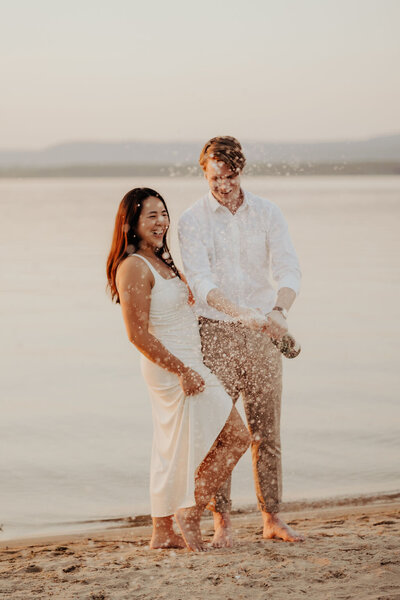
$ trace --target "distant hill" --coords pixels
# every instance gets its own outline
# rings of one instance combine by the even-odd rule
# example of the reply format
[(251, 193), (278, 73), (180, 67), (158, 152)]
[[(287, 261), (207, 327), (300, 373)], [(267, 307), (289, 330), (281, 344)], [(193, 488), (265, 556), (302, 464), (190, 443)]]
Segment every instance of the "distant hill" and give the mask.
[[(202, 143), (154, 143), (127, 141), (125, 142), (73, 142), (56, 145), (38, 151), (0, 151), (0, 177), (114, 177), (143, 175), (160, 176), (192, 176), (201, 174), (198, 159)], [(244, 150), (247, 158), (246, 174), (279, 176), (286, 175), (387, 175), (391, 174), (400, 175), (400, 135), (374, 137), (369, 140), (316, 143), (243, 143)]]
[[(180, 167), (186, 165), (196, 165), (202, 145), (202, 142), (172, 143), (157, 143), (130, 141), (119, 142), (69, 142), (47, 147), (41, 150), (31, 151), (22, 150), (18, 151), (0, 150), (0, 168), (36, 167), (36, 168), (81, 166), (86, 165), (160, 165)], [(317, 164), (332, 163), (341, 164), (349, 162), (361, 163), (366, 162), (400, 162), (400, 135), (381, 136), (359, 141), (344, 141), (309, 143), (242, 143), (249, 164), (281, 164), (312, 163)]]
[[(81, 178), (93, 177), (98, 178), (123, 177), (155, 177), (159, 176), (170, 177), (203, 177), (199, 165), (159, 165), (117, 164), (92, 165), (53, 166), (43, 167), (0, 167), (0, 178), (64, 178), (68, 177)], [(294, 163), (254, 163), (247, 165), (244, 171), (244, 175), (251, 176), (308, 176), (317, 175), (324, 176), (347, 175), (400, 175), (400, 161), (392, 162), (369, 162)]]

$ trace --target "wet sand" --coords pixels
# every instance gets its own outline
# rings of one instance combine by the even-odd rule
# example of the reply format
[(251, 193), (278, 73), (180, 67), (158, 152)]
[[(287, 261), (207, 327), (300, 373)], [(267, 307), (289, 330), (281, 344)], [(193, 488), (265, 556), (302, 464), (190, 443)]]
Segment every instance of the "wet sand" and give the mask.
[[(214, 550), (199, 555), (182, 550), (153, 551), (148, 548), (151, 530), (149, 525), (133, 526), (131, 522), (126, 526), (85, 534), (0, 542), (0, 597), (25, 600), (29, 598), (47, 598), (100, 600), (157, 599), (182, 600), (186, 598), (203, 599), (221, 599), (283, 600), (287, 598), (400, 600), (400, 499), (398, 494), (387, 496), (332, 503), (298, 503), (281, 513), (292, 526), (307, 536), (304, 543), (285, 543), (275, 540), (263, 540), (259, 513), (252, 511), (240, 511), (234, 515), (236, 541), (235, 548)], [(201, 523), (206, 540), (212, 537), (212, 520), (206, 516)]]

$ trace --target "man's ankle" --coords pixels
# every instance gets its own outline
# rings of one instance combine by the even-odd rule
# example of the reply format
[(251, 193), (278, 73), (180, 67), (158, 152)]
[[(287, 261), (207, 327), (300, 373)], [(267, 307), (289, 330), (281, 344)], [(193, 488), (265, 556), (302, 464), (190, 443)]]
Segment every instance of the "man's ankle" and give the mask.
[(261, 512), (262, 512), (263, 521), (266, 523), (272, 523), (279, 519), (280, 519), (279, 513), (278, 511), (274, 512), (270, 512), (266, 510), (262, 510)]

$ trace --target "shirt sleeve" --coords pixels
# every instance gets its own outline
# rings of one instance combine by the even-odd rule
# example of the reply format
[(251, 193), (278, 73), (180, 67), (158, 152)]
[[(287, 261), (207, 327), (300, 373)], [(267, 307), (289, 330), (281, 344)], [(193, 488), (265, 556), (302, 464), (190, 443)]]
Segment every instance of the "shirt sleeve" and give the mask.
[(178, 224), (178, 232), (181, 254), (185, 275), (195, 298), (200, 300), (207, 304), (207, 296), (210, 290), (218, 287), (214, 281), (207, 250), (202, 234), (202, 229), (195, 216), (185, 212), (181, 217)]
[(287, 287), (294, 290), (297, 295), (300, 291), (301, 273), (298, 258), (289, 234), (287, 223), (282, 213), (278, 207), (274, 205), (269, 226), (268, 237), (271, 261), (271, 269), (273, 278), (279, 288)]

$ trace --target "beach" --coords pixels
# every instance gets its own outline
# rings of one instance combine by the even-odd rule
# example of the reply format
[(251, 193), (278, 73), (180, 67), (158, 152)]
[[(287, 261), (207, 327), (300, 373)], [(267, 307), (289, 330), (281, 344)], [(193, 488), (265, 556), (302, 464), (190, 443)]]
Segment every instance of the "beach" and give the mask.
[[(1, 522), (0, 541), (44, 535), (61, 535), (82, 531), (84, 521), (96, 530), (104, 519), (149, 514), (149, 475), (152, 435), (152, 419), (147, 389), (140, 372), (139, 355), (127, 338), (119, 308), (112, 305), (105, 291), (105, 265), (117, 206), (123, 194), (136, 185), (149, 185), (164, 194), (171, 212), (171, 249), (179, 263), (176, 227), (180, 214), (207, 190), (205, 181), (195, 178), (104, 178), (92, 179), (0, 180), (2, 282), (0, 288), (0, 353), (2, 368), (0, 439)], [(398, 220), (400, 213), (400, 177), (272, 178), (256, 177), (244, 180), (244, 188), (278, 204), (287, 219), (303, 272), (302, 290), (290, 313), (290, 329), (302, 346), (302, 353), (294, 360), (284, 360), (284, 382), (281, 423), (284, 501), (382, 493), (399, 490), (399, 402), (398, 340), (400, 335), (398, 307), (400, 301)], [(249, 451), (234, 470), (232, 499), (236, 509), (255, 502), (250, 455)], [(383, 296), (385, 317), (376, 318)]]
[[(0, 164), (0, 600), (298, 600), (400, 600), (400, 359), (400, 142), (399, 0), (337, 3), (329, 2), (103, 2), (4, 2), (1, 44), (8, 63), (2, 74), (2, 128)], [(211, 546), (224, 538), (223, 527), (214, 534), (213, 514), (206, 508), (200, 522), (205, 550), (196, 554), (172, 537), (179, 548), (151, 549), (160, 542), (152, 531), (152, 515), (167, 515), (198, 500), (197, 480), (227, 436), (232, 408), (225, 387), (252, 440), (230, 474), (228, 503), (217, 501), (232, 457), (208, 465), (215, 488), (205, 507), (230, 506), (234, 544), (229, 549)], [(262, 538), (273, 530), (258, 506), (279, 513), (296, 542)], [(204, 335), (202, 317), (233, 321), (231, 335)], [(284, 323), (299, 352), (291, 356), (284, 344), (271, 347)], [(139, 251), (153, 263), (154, 282), (143, 262), (126, 256)], [(127, 208), (139, 188), (152, 199)], [(221, 40), (232, 48), (229, 59), (216, 57)], [(270, 327), (254, 322), (254, 308)], [(218, 288), (230, 302), (219, 305)], [(234, 393), (224, 376), (235, 378)], [(189, 287), (189, 309), (182, 280)], [(202, 547), (196, 522), (196, 547)], [(133, 273), (139, 261), (143, 277)], [(179, 281), (170, 283), (171, 267)], [(233, 336), (236, 320), (243, 324)]]
[[(256, 600), (296, 598), (325, 599), (395, 600), (400, 598), (400, 494), (393, 494), (348, 500), (313, 503), (293, 503), (282, 514), (289, 523), (307, 537), (303, 543), (286, 543), (276, 540), (262, 540), (261, 518), (256, 510), (239, 511), (234, 514), (235, 546), (229, 549), (214, 549), (196, 555), (185, 550), (149, 550), (151, 527), (136, 519), (137, 527), (131, 523), (86, 534), (34, 538), (0, 543), (0, 597), (16, 599), (47, 598), (100, 600), (157, 599), (180, 600), (189, 597), (194, 599), (217, 598), (236, 600), (249, 598)], [(204, 538), (210, 541), (212, 534), (212, 519), (208, 516), (201, 521)]]

